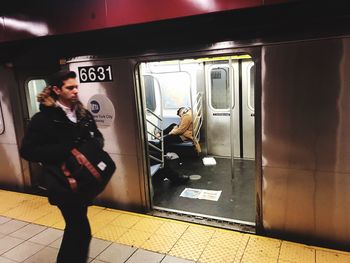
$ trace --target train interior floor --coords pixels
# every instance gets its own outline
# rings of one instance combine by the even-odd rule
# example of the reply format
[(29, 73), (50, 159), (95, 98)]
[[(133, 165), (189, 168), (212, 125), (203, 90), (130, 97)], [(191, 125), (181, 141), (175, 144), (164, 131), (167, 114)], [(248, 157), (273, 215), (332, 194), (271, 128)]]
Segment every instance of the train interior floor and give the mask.
[[(112, 262), (155, 262), (169, 263), (208, 262), (212, 263), (219, 262), (274, 262), (278, 263), (297, 262), (325, 263), (338, 262), (350, 262), (350, 253), (265, 237), (212, 227), (204, 226), (130, 212), (96, 206), (91, 206), (88, 211), (93, 237), (90, 247), (89, 257), (91, 262), (95, 263)], [(64, 221), (58, 209), (50, 205), (45, 197), (9, 191), (0, 190), (0, 263), (27, 262), (36, 262), (45, 263), (54, 262), (60, 245), (64, 227)]]
[[(153, 187), (154, 191), (153, 204), (158, 207), (169, 209), (189, 212), (223, 218), (238, 220), (252, 223), (255, 222), (255, 162), (251, 160), (234, 159), (234, 173), (231, 173), (231, 159), (214, 157), (216, 165), (204, 165), (202, 158), (185, 159), (181, 160), (182, 164), (177, 172), (180, 174), (189, 175), (191, 179), (194, 175), (195, 179), (182, 184), (174, 183), (166, 179), (158, 179), (155, 173), (153, 180)], [(180, 196), (187, 187), (192, 189), (221, 191), (219, 199), (217, 201)]]

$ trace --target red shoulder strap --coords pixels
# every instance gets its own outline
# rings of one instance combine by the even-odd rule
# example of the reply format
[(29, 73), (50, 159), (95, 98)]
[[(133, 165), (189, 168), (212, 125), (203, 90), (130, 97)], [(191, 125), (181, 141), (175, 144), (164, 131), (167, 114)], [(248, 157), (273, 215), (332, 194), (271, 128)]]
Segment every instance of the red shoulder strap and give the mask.
[(77, 192), (77, 184), (76, 180), (72, 177), (71, 173), (67, 168), (65, 163), (63, 163), (61, 167), (61, 169), (65, 176), (66, 176), (71, 189), (72, 189), (73, 192)]
[(75, 148), (71, 150), (72, 153), (75, 157), (79, 164), (84, 165), (95, 178), (99, 181), (103, 180), (100, 174), (96, 169), (84, 155), (79, 151)]

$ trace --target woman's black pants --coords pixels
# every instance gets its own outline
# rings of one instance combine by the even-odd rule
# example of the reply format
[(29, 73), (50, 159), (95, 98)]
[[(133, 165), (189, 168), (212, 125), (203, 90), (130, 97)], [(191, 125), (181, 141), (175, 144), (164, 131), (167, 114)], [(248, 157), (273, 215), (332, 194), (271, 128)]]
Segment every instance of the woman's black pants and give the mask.
[(79, 204), (65, 204), (63, 205), (58, 205), (58, 209), (59, 208), (64, 218), (66, 224), (62, 241), (59, 252), (57, 258), (57, 263), (86, 263), (87, 261), (90, 241), (91, 241), (91, 231), (89, 222), (87, 216), (87, 206)]

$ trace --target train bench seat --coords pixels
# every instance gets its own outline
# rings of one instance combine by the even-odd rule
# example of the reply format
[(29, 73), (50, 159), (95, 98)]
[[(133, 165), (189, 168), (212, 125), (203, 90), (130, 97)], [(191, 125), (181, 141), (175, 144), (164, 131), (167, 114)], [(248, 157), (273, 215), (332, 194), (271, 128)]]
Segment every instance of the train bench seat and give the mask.
[(161, 164), (154, 164), (150, 166), (150, 175), (152, 176), (161, 168)]

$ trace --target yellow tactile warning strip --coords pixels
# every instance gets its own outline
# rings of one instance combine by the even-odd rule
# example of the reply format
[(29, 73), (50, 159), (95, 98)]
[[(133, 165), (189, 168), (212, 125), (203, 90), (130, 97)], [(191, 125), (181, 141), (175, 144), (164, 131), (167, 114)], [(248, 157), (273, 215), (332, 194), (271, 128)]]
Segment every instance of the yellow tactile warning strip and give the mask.
[[(91, 206), (88, 211), (92, 232), (94, 237), (118, 243), (137, 247), (152, 251), (203, 263), (227, 262), (234, 263), (266, 262), (287, 263), (297, 262), (318, 263), (330, 263), (334, 262), (341, 263), (350, 262), (350, 253), (346, 252), (305, 245), (271, 238), (241, 233), (233, 231), (187, 223), (113, 209)], [(0, 190), (0, 215), (32, 223), (60, 229), (64, 229), (64, 221), (58, 209), (48, 203), (47, 198), (43, 197), (10, 191)]]

